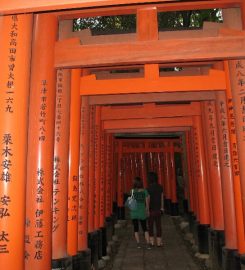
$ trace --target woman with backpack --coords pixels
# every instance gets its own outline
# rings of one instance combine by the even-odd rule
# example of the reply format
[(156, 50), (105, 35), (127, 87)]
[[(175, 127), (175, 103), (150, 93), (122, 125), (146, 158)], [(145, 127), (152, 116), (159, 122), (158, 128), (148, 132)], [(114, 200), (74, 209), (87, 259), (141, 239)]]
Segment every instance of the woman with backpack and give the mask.
[(149, 196), (147, 190), (143, 188), (143, 183), (140, 177), (136, 177), (134, 180), (133, 184), (133, 188), (131, 191), (131, 196), (136, 200), (137, 204), (137, 206), (133, 208), (135, 209), (130, 209), (130, 217), (132, 221), (134, 229), (134, 234), (137, 245), (137, 248), (141, 248), (139, 233), (139, 223), (144, 233), (144, 234), (147, 245), (147, 249), (150, 249), (149, 235), (147, 225), (147, 219), (149, 215)]

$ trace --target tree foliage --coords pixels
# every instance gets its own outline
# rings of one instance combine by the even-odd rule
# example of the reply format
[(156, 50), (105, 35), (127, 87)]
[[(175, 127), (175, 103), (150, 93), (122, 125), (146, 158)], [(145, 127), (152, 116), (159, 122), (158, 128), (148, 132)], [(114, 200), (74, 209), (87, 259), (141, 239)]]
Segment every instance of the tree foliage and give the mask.
[[(158, 14), (158, 19), (159, 29), (166, 29), (197, 28), (201, 28), (204, 21), (222, 22), (222, 11), (219, 9), (213, 9), (209, 10), (200, 10), (184, 11), (166, 12)], [(86, 18), (81, 18), (74, 21), (74, 31), (78, 31), (80, 30), (89, 28), (94, 31), (104, 32), (104, 31), (112, 33), (117, 32), (135, 32), (136, 26), (136, 14), (130, 15), (108, 16), (102, 16)]]

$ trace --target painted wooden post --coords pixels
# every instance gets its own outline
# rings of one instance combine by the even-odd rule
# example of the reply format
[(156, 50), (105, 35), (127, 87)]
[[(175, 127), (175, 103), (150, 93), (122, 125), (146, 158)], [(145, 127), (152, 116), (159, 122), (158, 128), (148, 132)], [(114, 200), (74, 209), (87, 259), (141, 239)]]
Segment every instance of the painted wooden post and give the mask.
[(0, 98), (1, 123), (0, 127), (1, 153), (0, 203), (0, 269), (6, 269), (13, 270), (17, 268), (23, 270), (25, 254), (24, 249), (24, 242), (29, 242), (28, 237), (24, 238), (25, 210), (26, 165), (27, 147), (28, 112), (29, 90), (30, 65), (33, 15), (16, 15), (14, 16), (0, 16), (0, 57), (1, 61), (0, 84), (1, 89)]
[(188, 190), (189, 210), (190, 212), (194, 212), (195, 208), (194, 203), (195, 205), (194, 194), (193, 180), (192, 165), (191, 159), (192, 157), (191, 153), (190, 136), (190, 131), (186, 131), (185, 133), (186, 151), (187, 164), (188, 176)]
[(125, 172), (124, 165), (124, 159), (122, 151), (122, 141), (120, 140), (118, 140), (118, 145), (117, 150), (118, 148), (117, 163), (117, 184), (116, 189), (117, 187), (117, 196), (118, 214), (118, 218), (123, 220), (124, 218), (125, 220), (124, 201), (124, 187), (123, 189), (124, 183), (124, 170)]
[(229, 70), (229, 65), (227, 61), (224, 61), (224, 67), (226, 72), (227, 84), (226, 94), (227, 98), (228, 124), (230, 132), (230, 140), (231, 154), (233, 174), (234, 196), (235, 203), (236, 221), (237, 234), (238, 248), (239, 254), (245, 254), (245, 239), (244, 224), (243, 215), (242, 194), (241, 185), (239, 160), (237, 144), (237, 140), (236, 129), (237, 131), (235, 120), (233, 101), (231, 90), (231, 86)]
[(89, 143), (89, 188), (88, 207), (88, 232), (91, 233), (95, 230), (94, 224), (95, 206), (95, 199), (94, 195), (95, 185), (95, 162), (94, 158), (95, 154), (94, 149), (94, 145), (95, 139), (94, 141), (95, 135), (95, 106), (90, 106), (90, 124)]
[(67, 257), (67, 224), (68, 202), (68, 183), (67, 179), (68, 175), (69, 141), (69, 124), (70, 116), (69, 112), (70, 106), (70, 70), (57, 70), (56, 89), (56, 104), (55, 123), (54, 146), (53, 186), (53, 212), (52, 235), (52, 254), (53, 264), (57, 265)]
[(100, 216), (99, 219), (99, 223), (100, 227), (104, 227), (105, 221), (105, 193), (106, 189), (105, 184), (105, 174), (106, 170), (105, 165), (106, 165), (105, 160), (105, 149), (106, 145), (105, 138), (105, 133), (102, 128), (101, 131), (101, 150), (100, 154), (101, 158), (101, 162), (100, 167), (101, 165), (101, 169), (100, 180), (101, 178), (100, 187), (100, 203), (99, 208), (100, 206), (100, 213), (99, 211)]
[(233, 179), (231, 161), (230, 145), (228, 123), (227, 118), (227, 114), (226, 97), (224, 92), (219, 92), (215, 94), (217, 98), (216, 103), (218, 129), (219, 142), (221, 171), (223, 204), (224, 214), (225, 236), (225, 244), (226, 248), (232, 250), (237, 249), (237, 243), (236, 220), (235, 211), (234, 196)]
[(106, 217), (110, 217), (112, 213), (111, 209), (112, 197), (112, 184), (111, 180), (112, 180), (111, 176), (112, 158), (112, 136), (111, 134), (107, 134), (106, 137)]
[(143, 184), (146, 189), (147, 186), (147, 177), (146, 173), (145, 158), (145, 153), (140, 153), (140, 165), (142, 178)]
[(99, 225), (99, 217), (100, 217), (99, 213), (100, 205), (99, 207), (100, 201), (100, 194), (101, 174), (101, 108), (100, 106), (96, 106), (95, 111), (95, 147), (94, 145), (95, 154), (94, 159), (95, 157), (95, 180), (94, 199), (95, 197), (94, 204), (95, 202), (94, 209), (94, 225), (96, 230), (98, 230), (100, 226)]
[(196, 169), (198, 185), (199, 208), (199, 220), (200, 224), (210, 224), (210, 218), (208, 197), (207, 193), (206, 172), (204, 154), (204, 147), (202, 133), (201, 121), (200, 116), (193, 116), (194, 128), (195, 151), (196, 165), (197, 163)]
[(81, 69), (72, 69), (71, 72), (71, 86), (70, 109), (70, 118), (69, 157), (69, 163), (68, 186), (68, 211), (67, 234), (67, 252), (69, 256), (76, 256), (78, 249), (78, 224), (79, 188), (79, 164), (80, 136), (81, 110), (80, 85)]
[(199, 221), (200, 217), (199, 203), (198, 186), (198, 172), (199, 174), (198, 167), (198, 163), (195, 161), (198, 160), (198, 156), (196, 159), (197, 154), (196, 153), (196, 144), (194, 138), (194, 127), (192, 127), (190, 131), (190, 141), (191, 141), (195, 143), (191, 144), (191, 154), (192, 160), (191, 158), (192, 164), (192, 169), (193, 181), (193, 185), (194, 197), (193, 195), (194, 201), (194, 211), (197, 221)]
[(194, 134), (195, 150), (196, 172), (197, 189), (198, 199), (197, 197), (198, 203), (198, 210), (197, 221), (199, 222), (197, 226), (197, 234), (199, 253), (209, 253), (208, 238), (208, 229), (210, 222), (210, 216), (208, 196), (207, 179), (205, 160), (203, 133), (201, 122), (201, 116), (193, 116), (193, 126)]
[(208, 157), (207, 161), (209, 162), (209, 178), (211, 181), (209, 182), (210, 188), (210, 194), (209, 198), (210, 200), (210, 204), (212, 208), (212, 220), (211, 224), (212, 229), (217, 230), (224, 230), (223, 202), (222, 195), (221, 179), (220, 166), (220, 161), (218, 140), (217, 127), (216, 112), (215, 105), (214, 101), (208, 101), (204, 103), (204, 110), (203, 114), (205, 115), (205, 130), (208, 130), (205, 134), (207, 146), (207, 151)]
[[(245, 156), (245, 110), (244, 112), (245, 100), (244, 88), (245, 80), (245, 59), (239, 59), (230, 61), (224, 63), (227, 79), (227, 87), (226, 91), (228, 104), (229, 114), (228, 113), (231, 145), (231, 157), (233, 161), (233, 177), (235, 201), (236, 221), (238, 240), (237, 238), (238, 249), (241, 254), (245, 254), (244, 247), (244, 225), (245, 213), (245, 170), (242, 169), (244, 164)], [(245, 6), (243, 2), (241, 5), (241, 9), (227, 9), (224, 13), (224, 19), (226, 26), (240, 30), (245, 30)], [(242, 202), (242, 206), (239, 206), (240, 202), (239, 201), (241, 197)], [(233, 111), (234, 109), (234, 115), (231, 115)], [(244, 216), (241, 218), (241, 213)], [(245, 264), (243, 259), (243, 265)]]
[(51, 269), (52, 227), (52, 187), (53, 171), (54, 133), (55, 107), (55, 83), (56, 79), (54, 65), (54, 47), (57, 35), (58, 22), (56, 17), (50, 14), (40, 14), (35, 16), (31, 71), (31, 79), (29, 117), (28, 151), (27, 168), (27, 184), (26, 203), (28, 206), (26, 210), (26, 259), (25, 270), (36, 270)]
[(88, 200), (89, 194), (88, 196), (89, 190), (89, 128), (90, 124), (89, 117), (89, 108), (88, 97), (84, 96), (81, 96), (81, 123), (80, 146), (80, 166), (79, 189), (79, 198), (78, 221), (78, 250), (83, 251), (87, 249), (88, 245), (88, 206), (89, 202)]
[(176, 181), (175, 164), (174, 147), (173, 142), (169, 142), (170, 149), (170, 176), (171, 196), (171, 211), (172, 215), (178, 215), (178, 207), (177, 192)]

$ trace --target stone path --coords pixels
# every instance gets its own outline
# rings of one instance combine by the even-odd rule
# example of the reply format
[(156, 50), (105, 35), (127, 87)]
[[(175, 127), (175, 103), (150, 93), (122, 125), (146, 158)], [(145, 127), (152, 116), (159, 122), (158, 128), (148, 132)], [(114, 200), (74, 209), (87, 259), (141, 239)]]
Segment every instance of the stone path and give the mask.
[(168, 216), (163, 216), (163, 235), (164, 247), (161, 248), (155, 247), (148, 251), (144, 245), (141, 249), (137, 249), (135, 242), (133, 238), (133, 230), (132, 226), (130, 222), (128, 222), (127, 226), (122, 230), (123, 236), (121, 239), (121, 243), (117, 254), (114, 258), (112, 265), (111, 270), (201, 270), (200, 266), (193, 260), (193, 258), (183, 240), (179, 232), (177, 232), (172, 218)]

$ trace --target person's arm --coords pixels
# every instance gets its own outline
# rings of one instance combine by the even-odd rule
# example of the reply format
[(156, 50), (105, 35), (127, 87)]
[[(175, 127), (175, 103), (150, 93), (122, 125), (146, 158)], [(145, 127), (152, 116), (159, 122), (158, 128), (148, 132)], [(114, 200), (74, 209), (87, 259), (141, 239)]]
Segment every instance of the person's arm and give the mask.
[(150, 196), (148, 192), (146, 191), (147, 192), (146, 195), (146, 212), (149, 217), (149, 208), (150, 200)]
[(161, 211), (164, 212), (164, 196), (162, 191), (161, 196)]

